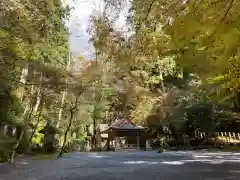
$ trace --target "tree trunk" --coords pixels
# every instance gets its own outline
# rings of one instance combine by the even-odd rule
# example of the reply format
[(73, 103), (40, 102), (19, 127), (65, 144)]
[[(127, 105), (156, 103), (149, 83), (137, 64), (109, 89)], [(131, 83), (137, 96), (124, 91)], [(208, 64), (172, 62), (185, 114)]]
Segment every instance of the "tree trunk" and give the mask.
[[(59, 114), (57, 123), (56, 124), (57, 129), (60, 125), (62, 118), (63, 111), (64, 109), (64, 105), (67, 94), (67, 90), (65, 89), (62, 95), (61, 106), (59, 110)], [(71, 66), (71, 52), (69, 51), (68, 57), (68, 61), (67, 65), (66, 69), (67, 67), (67, 71), (69, 71)]]
[(34, 107), (34, 113), (36, 114), (38, 110), (41, 103), (42, 97), (42, 89), (43, 77), (43, 73), (41, 72), (39, 83), (39, 86), (37, 94), (36, 103)]
[(65, 145), (66, 147), (67, 136), (70, 129), (72, 125), (72, 121), (74, 112), (72, 111), (71, 110), (70, 115), (69, 123), (65, 132), (64, 135), (63, 145), (62, 146), (60, 152), (58, 156), (58, 158), (62, 157), (64, 151)]
[(23, 129), (17, 142), (13, 148), (12, 147), (12, 151), (9, 163), (14, 163), (16, 153), (16, 149), (17, 149), (21, 141), (25, 131), (23, 130), (25, 129)]
[(57, 119), (56, 127), (58, 128), (60, 125), (60, 121), (61, 123), (63, 113), (65, 100), (67, 93), (67, 92), (65, 89), (62, 95), (61, 106), (59, 110), (58, 121)]
[(93, 115), (92, 119), (93, 117), (93, 130), (92, 143), (94, 150), (97, 146), (96, 137), (96, 119), (95, 115), (96, 111), (96, 107), (94, 105)]
[(26, 89), (25, 85), (27, 81), (27, 77), (29, 73), (29, 63), (28, 61), (26, 65), (22, 70), (22, 72), (20, 82), (23, 83), (23, 88), (21, 90), (20, 95), (20, 99), (22, 103), (24, 101), (25, 87)]
[[(43, 111), (43, 103), (44, 105), (43, 98), (43, 94), (42, 83), (43, 77), (41, 72), (40, 84), (40, 88), (39, 86), (38, 93), (36, 103), (33, 109), (33, 107), (32, 107), (30, 115), (28, 118), (28, 122), (31, 118), (31, 116), (33, 112), (36, 116), (37, 115), (37, 120), (34, 126), (33, 130), (29, 139), (29, 146), (30, 144), (29, 148), (31, 147), (32, 143), (32, 139), (35, 133), (40, 122), (40, 117)], [(40, 112), (37, 114), (38, 110)]]
[(62, 157), (64, 151), (65, 145), (66, 147), (67, 137), (68, 133), (72, 125), (72, 121), (74, 116), (74, 114), (77, 108), (77, 104), (79, 96), (78, 95), (75, 99), (75, 100), (71, 108), (70, 109), (70, 116), (68, 125), (66, 130), (64, 134), (64, 138), (62, 146), (58, 156), (58, 158)]
[[(36, 101), (36, 103), (33, 109), (33, 106), (30, 113), (30, 114), (27, 120), (28, 122), (31, 118), (32, 113), (36, 114), (37, 116), (37, 120), (36, 124), (34, 126), (33, 130), (29, 139), (29, 144), (31, 148), (31, 142), (34, 135), (40, 122), (40, 117), (42, 113), (43, 109), (43, 104), (42, 107), (40, 107), (42, 103), (43, 99), (43, 94), (42, 90), (43, 91), (42, 87), (43, 77), (43, 73), (41, 73), (40, 78), (40, 86), (38, 90)], [(40, 108), (40, 112), (37, 114), (37, 113)]]
[(32, 140), (35, 133), (40, 122), (40, 117), (42, 113), (43, 109), (42, 107), (40, 112), (39, 112), (36, 124), (34, 126), (33, 130), (29, 139), (29, 140), (30, 148), (32, 144)]

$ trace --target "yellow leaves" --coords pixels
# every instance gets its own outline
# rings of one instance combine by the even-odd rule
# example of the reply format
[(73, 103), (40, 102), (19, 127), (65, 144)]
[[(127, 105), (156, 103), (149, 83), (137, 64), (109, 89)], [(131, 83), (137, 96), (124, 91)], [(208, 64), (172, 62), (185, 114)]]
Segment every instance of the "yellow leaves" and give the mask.
[(221, 83), (223, 83), (221, 82), (225, 80), (225, 76), (223, 75), (217, 75), (219, 76), (212, 77), (207, 79), (208, 83), (211, 84), (216, 84)]
[(58, 7), (60, 7), (62, 4), (61, 0), (53, 0), (53, 4)]
[(218, 39), (221, 39), (224, 47), (224, 49), (223, 51), (225, 56), (232, 56), (236, 55), (238, 49), (240, 44), (239, 41), (240, 43), (240, 32), (238, 28), (236, 27), (234, 27), (230, 29), (225, 30), (227, 31), (220, 34), (222, 35), (218, 37), (220, 38)]
[(149, 115), (151, 115), (155, 102), (153, 98), (149, 96), (142, 96), (140, 101), (136, 108), (133, 110), (132, 110), (130, 115), (131, 119), (133, 119), (134, 122), (141, 124), (143, 124)]
[(82, 61), (84, 60), (84, 57), (83, 56), (79, 56), (77, 59), (77, 60)]

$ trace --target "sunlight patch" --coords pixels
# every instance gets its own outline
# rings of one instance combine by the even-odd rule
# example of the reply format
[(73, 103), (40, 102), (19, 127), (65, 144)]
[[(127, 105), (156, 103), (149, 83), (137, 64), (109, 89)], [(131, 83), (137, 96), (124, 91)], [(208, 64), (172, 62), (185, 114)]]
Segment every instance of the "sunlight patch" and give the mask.
[(225, 157), (221, 156), (216, 156), (215, 158), (219, 159), (223, 159)]
[(28, 164), (28, 162), (26, 161), (21, 161), (17, 162), (17, 164)]
[(105, 156), (96, 154), (98, 153), (94, 153), (89, 155), (88, 156), (88, 157), (95, 158), (104, 158), (108, 156)]
[(212, 164), (220, 164), (224, 162), (223, 160), (214, 160), (208, 163)]
[(212, 156), (200, 155), (193, 155), (193, 157), (198, 158), (208, 158)]
[(230, 170), (230, 173), (240, 173), (240, 171), (236, 170)]
[(126, 164), (159, 164), (159, 162), (143, 161), (126, 161), (122, 163)]
[(213, 160), (207, 159), (193, 159), (189, 160), (181, 160), (184, 162), (211, 162)]
[(164, 164), (175, 165), (181, 165), (185, 163), (181, 161), (164, 161), (160, 163)]
[(124, 162), (124, 164), (144, 164), (146, 162), (142, 161), (128, 161)]

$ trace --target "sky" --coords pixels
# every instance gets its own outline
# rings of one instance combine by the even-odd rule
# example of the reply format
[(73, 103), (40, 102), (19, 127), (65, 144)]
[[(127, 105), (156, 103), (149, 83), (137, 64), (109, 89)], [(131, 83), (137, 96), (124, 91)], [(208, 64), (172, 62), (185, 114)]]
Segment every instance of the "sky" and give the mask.
[(75, 56), (83, 56), (88, 59), (89, 58), (90, 58), (94, 50), (91, 44), (88, 42), (89, 36), (87, 32), (89, 21), (90, 16), (94, 7), (94, 0), (74, 0), (76, 1), (71, 0), (67, 0), (67, 4), (74, 8), (71, 12), (71, 15), (68, 22), (67, 23), (68, 28), (69, 26), (70, 35), (69, 39), (70, 45), (70, 49), (74, 57)]
[[(87, 59), (91, 59), (92, 54), (94, 53), (94, 49), (92, 45), (88, 42), (89, 38), (89, 33), (88, 35), (87, 31), (89, 24), (90, 17), (94, 9), (96, 9), (100, 10), (101, 6), (101, 0), (66, 0), (66, 3), (71, 7), (73, 7), (73, 10), (71, 11), (71, 15), (67, 23), (68, 28), (69, 26), (70, 36), (69, 40), (70, 44), (70, 49), (73, 56), (80, 56), (80, 55), (86, 58)], [(125, 27), (124, 25), (125, 20), (124, 15), (121, 15), (117, 24), (118, 25), (117, 29), (121, 30)]]

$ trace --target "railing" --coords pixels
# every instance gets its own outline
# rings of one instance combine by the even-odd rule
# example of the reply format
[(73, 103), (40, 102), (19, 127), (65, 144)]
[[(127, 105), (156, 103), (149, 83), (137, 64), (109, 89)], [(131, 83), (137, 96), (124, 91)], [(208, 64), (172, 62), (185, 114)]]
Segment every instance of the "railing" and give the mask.
[(139, 146), (138, 148), (137, 144), (122, 144), (117, 148), (116, 146), (115, 151), (134, 151), (139, 150)]
[(126, 149), (130, 148), (128, 149), (137, 148), (138, 148), (137, 144), (125, 144), (121, 145), (121, 148), (128, 148)]
[(217, 136), (218, 139), (226, 141), (232, 143), (240, 143), (240, 133), (230, 132), (215, 132), (211, 133), (201, 132), (197, 132), (196, 135), (196, 137), (201, 138), (208, 137)]

